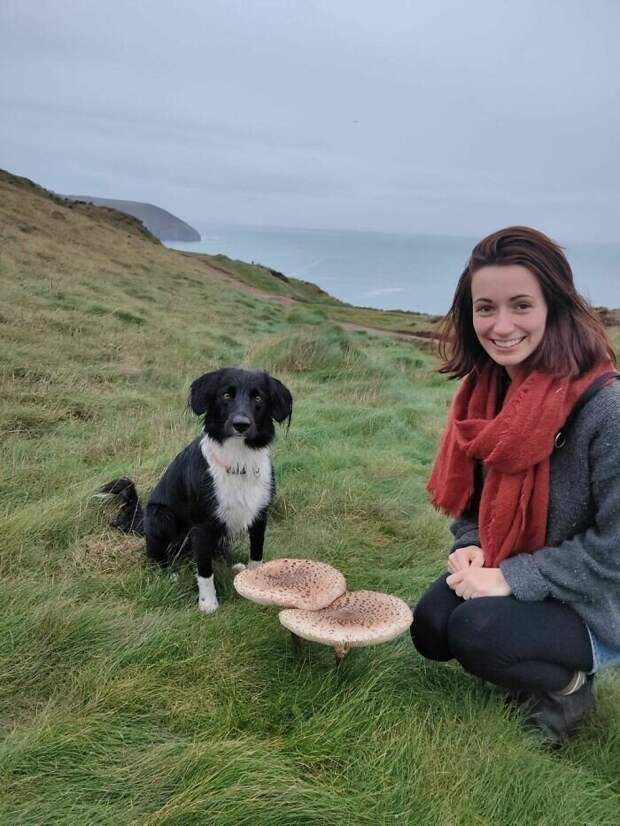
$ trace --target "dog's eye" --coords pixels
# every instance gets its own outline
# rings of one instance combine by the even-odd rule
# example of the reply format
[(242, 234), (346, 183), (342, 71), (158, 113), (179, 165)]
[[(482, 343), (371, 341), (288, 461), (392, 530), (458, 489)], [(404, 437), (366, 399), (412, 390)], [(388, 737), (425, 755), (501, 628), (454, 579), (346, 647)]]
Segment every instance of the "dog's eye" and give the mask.
[(256, 394), (254, 398), (257, 403), (261, 403), (263, 402), (263, 398), (258, 394)]
[(222, 398), (226, 400), (230, 400), (232, 397), (232, 395), (228, 392), (227, 391), (222, 394)]

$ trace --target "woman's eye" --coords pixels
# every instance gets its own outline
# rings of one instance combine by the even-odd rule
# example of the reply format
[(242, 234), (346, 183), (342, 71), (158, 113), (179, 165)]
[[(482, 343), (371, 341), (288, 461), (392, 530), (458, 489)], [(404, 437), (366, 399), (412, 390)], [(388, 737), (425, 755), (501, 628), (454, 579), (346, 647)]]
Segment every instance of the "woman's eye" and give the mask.
[(476, 312), (483, 315), (488, 314), (493, 310), (490, 306), (481, 306), (477, 308), (476, 307)]
[(517, 307), (518, 310), (527, 310), (531, 308), (531, 305), (530, 305), (526, 303), (521, 303), (523, 304), (518, 304)]

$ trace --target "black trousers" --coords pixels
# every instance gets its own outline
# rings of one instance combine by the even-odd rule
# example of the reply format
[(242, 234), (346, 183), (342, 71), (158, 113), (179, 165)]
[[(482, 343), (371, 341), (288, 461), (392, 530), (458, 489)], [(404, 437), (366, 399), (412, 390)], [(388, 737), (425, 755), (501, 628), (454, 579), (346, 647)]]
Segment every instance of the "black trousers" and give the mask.
[(463, 600), (448, 587), (445, 573), (430, 586), (414, 609), (414, 620), (411, 630), (413, 642), (419, 653), (429, 659), (445, 661), (455, 658), (466, 671), (507, 689), (557, 691), (566, 687), (576, 670), (591, 671), (593, 662), (590, 639), (585, 623), (570, 607), (553, 599), (537, 602), (521, 602), (513, 597), (485, 597)]

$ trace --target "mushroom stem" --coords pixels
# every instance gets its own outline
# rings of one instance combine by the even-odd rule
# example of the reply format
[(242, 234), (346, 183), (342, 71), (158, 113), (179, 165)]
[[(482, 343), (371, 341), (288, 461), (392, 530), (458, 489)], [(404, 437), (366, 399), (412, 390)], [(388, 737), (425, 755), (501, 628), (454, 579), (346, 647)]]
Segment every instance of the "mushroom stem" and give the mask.
[(336, 643), (334, 646), (335, 655), (338, 663), (342, 662), (342, 661), (351, 648), (345, 643)]

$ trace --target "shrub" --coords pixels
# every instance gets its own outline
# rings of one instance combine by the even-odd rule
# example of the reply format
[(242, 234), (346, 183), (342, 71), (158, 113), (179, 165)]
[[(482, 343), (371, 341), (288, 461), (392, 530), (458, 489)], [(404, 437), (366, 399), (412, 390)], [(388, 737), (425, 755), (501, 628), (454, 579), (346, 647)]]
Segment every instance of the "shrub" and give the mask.
[(250, 355), (251, 362), (262, 365), (265, 369), (275, 373), (290, 372), (302, 373), (309, 372), (318, 372), (323, 378), (342, 377), (343, 371), (360, 370), (366, 372), (367, 368), (366, 357), (356, 344), (342, 331), (337, 327), (324, 324), (310, 328), (301, 329), (290, 335), (280, 335), (266, 339), (253, 349)]

